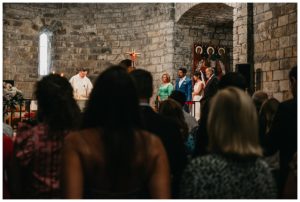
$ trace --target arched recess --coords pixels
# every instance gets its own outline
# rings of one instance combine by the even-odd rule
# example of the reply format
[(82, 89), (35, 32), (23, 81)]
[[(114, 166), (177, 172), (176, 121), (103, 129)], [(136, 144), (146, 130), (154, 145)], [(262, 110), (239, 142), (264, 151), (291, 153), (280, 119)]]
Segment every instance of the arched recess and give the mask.
[(232, 70), (233, 68), (232, 60), (233, 56), (233, 13), (234, 5), (229, 3), (192, 3), (188, 4), (175, 4), (176, 11), (175, 20), (175, 38), (174, 42), (175, 56), (175, 67), (184, 66), (191, 70), (194, 65), (193, 45), (196, 43), (210, 44), (216, 46), (227, 48), (228, 62), (228, 69)]
[(39, 59), (38, 72), (39, 76), (44, 76), (49, 74), (52, 62), (51, 57), (51, 43), (53, 34), (49, 29), (45, 28), (44, 30), (43, 28), (39, 35)]

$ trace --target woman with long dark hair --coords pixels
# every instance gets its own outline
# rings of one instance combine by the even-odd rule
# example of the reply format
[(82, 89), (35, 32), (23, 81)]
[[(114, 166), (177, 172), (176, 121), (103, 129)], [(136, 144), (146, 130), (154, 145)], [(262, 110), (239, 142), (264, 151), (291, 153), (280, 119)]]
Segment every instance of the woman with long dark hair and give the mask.
[[(61, 194), (60, 189), (61, 151), (63, 144), (64, 138), (68, 132), (75, 130), (79, 123), (80, 111), (76, 102), (73, 97), (73, 90), (67, 79), (56, 74), (51, 74), (41, 79), (36, 85), (35, 95), (38, 103), (37, 121), (37, 125), (31, 125), (27, 123), (20, 123), (18, 129), (15, 144), (15, 155), (14, 166), (15, 172), (12, 176), (14, 180), (14, 187), (13, 197), (22, 198), (60, 198)], [(21, 172), (23, 177), (18, 177)]]
[(145, 131), (141, 130), (142, 126), (139, 111), (137, 94), (134, 82), (128, 73), (121, 66), (112, 66), (103, 72), (97, 79), (91, 94), (84, 113), (82, 129), (78, 132), (74, 132), (67, 137), (64, 152), (64, 171), (63, 169), (64, 195), (67, 198), (156, 198), (170, 198), (170, 181), (168, 160), (163, 146), (159, 138)]

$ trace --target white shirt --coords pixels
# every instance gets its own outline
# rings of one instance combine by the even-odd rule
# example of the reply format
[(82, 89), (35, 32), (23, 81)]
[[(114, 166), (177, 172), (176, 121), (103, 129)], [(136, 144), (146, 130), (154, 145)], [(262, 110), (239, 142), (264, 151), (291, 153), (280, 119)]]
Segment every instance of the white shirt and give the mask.
[(85, 76), (84, 78), (81, 78), (78, 73), (77, 75), (73, 76), (69, 81), (71, 84), (72, 85), (75, 99), (86, 99), (88, 98), (91, 91), (93, 87), (92, 83), (91, 83), (90, 79)]
[(179, 80), (179, 88), (180, 88), (183, 82), (186, 78), (186, 76), (185, 76)]

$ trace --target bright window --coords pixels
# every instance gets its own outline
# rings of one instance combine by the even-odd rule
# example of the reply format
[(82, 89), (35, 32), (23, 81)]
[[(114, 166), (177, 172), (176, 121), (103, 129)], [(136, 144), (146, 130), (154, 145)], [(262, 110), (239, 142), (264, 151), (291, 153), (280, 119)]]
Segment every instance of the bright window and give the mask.
[(48, 75), (50, 73), (51, 59), (51, 47), (50, 38), (52, 34), (48, 31), (46, 30), (41, 33), (39, 37), (39, 75), (42, 76)]

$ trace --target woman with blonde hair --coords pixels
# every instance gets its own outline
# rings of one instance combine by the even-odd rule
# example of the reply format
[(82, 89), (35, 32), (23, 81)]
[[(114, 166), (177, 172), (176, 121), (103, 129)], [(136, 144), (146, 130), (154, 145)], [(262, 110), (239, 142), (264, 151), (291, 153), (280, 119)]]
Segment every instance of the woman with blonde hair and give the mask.
[(170, 95), (174, 88), (172, 84), (171, 82), (170, 84), (170, 77), (168, 73), (164, 73), (162, 76), (162, 83), (159, 88), (157, 95), (157, 98), (159, 102), (166, 100)]
[(266, 163), (260, 158), (262, 155), (262, 150), (259, 144), (258, 133), (258, 125), (256, 109), (251, 99), (245, 92), (233, 87), (229, 87), (218, 92), (212, 99), (207, 124), (209, 140), (209, 148), (210, 154), (196, 158), (188, 165), (183, 175), (181, 194), (182, 198), (241, 198), (245, 199), (254, 198), (276, 198), (276, 185), (271, 173)]

